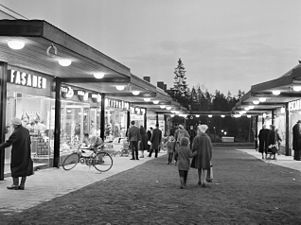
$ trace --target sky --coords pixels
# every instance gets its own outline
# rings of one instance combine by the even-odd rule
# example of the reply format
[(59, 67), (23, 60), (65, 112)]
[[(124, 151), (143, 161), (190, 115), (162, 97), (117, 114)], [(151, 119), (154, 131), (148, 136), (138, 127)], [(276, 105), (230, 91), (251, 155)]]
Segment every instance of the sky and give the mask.
[(153, 85), (158, 81), (164, 81), (169, 88), (173, 86), (174, 74), (178, 59), (181, 58), (186, 70), (187, 83), (190, 88), (198, 85), (212, 93), (217, 89), (226, 95), (229, 90), (233, 96), (240, 90), (247, 92), (252, 85), (279, 77), (298, 64), (298, 60), (301, 59), (301, 0), (295, 0), (153, 0), (25, 0), (0, 0), (0, 3), (12, 9), (30, 19), (43, 19), (112, 58), (129, 67), (134, 75), (141, 77), (150, 75)]

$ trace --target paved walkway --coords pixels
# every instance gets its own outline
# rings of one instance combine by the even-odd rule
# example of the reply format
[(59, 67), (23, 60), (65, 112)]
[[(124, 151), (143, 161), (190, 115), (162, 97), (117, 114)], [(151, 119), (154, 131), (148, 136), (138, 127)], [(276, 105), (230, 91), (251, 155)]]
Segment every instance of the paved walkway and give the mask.
[[(140, 158), (140, 160), (130, 160), (130, 156), (128, 157), (113, 157), (114, 163), (112, 168), (110, 171), (102, 173), (98, 172), (94, 167), (89, 167), (85, 165), (79, 164), (73, 169), (70, 171), (66, 171), (61, 168), (51, 168), (35, 171), (34, 175), (27, 178), (26, 189), (23, 191), (8, 190), (6, 187), (11, 185), (13, 180), (9, 177), (2, 181), (0, 181), (0, 211), (13, 212), (19, 212), (39, 204), (39, 203), (51, 200), (57, 197), (61, 196), (79, 189), (101, 180), (104, 180), (109, 177), (142, 164), (154, 158), (148, 157)], [(158, 154), (161, 156), (166, 152), (162, 152)]]
[(301, 172), (301, 161), (297, 161), (293, 159), (293, 156), (277, 155), (277, 160), (273, 160), (267, 159), (268, 160), (262, 159), (261, 153), (260, 153), (254, 149), (243, 149), (237, 148), (237, 150), (238, 150), (253, 156), (260, 160), (264, 161), (265, 163), (272, 164), (276, 165), (293, 169), (297, 170)]

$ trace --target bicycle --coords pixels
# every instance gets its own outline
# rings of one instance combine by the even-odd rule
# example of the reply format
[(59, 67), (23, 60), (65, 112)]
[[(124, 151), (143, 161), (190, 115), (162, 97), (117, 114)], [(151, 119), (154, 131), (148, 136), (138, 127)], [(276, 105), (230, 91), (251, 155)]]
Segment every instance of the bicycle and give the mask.
[(103, 150), (104, 145), (100, 145), (102, 146), (98, 147), (96, 153), (93, 149), (89, 148), (85, 148), (81, 147), (78, 151), (73, 153), (69, 155), (63, 160), (62, 165), (63, 169), (67, 171), (73, 169), (78, 163), (85, 164), (90, 167), (91, 166), (92, 166), (97, 170), (101, 172), (105, 172), (111, 169), (113, 165), (113, 160), (110, 154), (104, 151)]

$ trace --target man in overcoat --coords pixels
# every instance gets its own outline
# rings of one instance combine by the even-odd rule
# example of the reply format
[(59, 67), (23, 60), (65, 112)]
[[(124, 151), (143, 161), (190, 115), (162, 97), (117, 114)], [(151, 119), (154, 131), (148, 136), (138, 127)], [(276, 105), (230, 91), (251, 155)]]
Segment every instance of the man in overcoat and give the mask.
[(151, 148), (149, 153), (149, 157), (151, 157), (153, 151), (155, 150), (155, 158), (157, 158), (159, 149), (161, 143), (162, 137), (162, 132), (159, 128), (159, 124), (156, 124), (156, 127), (153, 131), (151, 138), (152, 148)]
[[(30, 144), (31, 144), (29, 132), (27, 129), (22, 126), (22, 122), (19, 118), (12, 119), (12, 125), (14, 129), (13, 133), (11, 135), (8, 140), (0, 145), (0, 149), (3, 150), (3, 148), (7, 147), (12, 145), (11, 156), (11, 175), (13, 180), (13, 184), (6, 189), (13, 190), (24, 190), (25, 187), (26, 177), (33, 174), (33, 162), (31, 158), (31, 151)], [(19, 185), (19, 177), (21, 177), (21, 181)]]
[(301, 159), (301, 120), (298, 120), (296, 124), (293, 127), (293, 142), (294, 156), (294, 160), (300, 161)]
[(139, 128), (135, 126), (135, 121), (131, 121), (131, 126), (128, 131), (128, 139), (130, 143), (130, 145), (132, 152), (132, 156), (131, 160), (139, 160), (138, 155), (138, 142), (141, 138), (140, 134), (140, 130)]

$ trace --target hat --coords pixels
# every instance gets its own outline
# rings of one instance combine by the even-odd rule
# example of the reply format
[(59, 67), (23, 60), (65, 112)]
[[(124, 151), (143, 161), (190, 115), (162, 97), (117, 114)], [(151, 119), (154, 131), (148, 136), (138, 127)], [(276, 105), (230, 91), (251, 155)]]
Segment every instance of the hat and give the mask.
[(199, 132), (205, 133), (208, 128), (209, 127), (205, 124), (202, 124), (198, 126), (198, 129), (201, 131)]
[(21, 119), (17, 118), (15, 118), (11, 121), (12, 123), (12, 125), (16, 125), (17, 126), (22, 125), (22, 123)]

